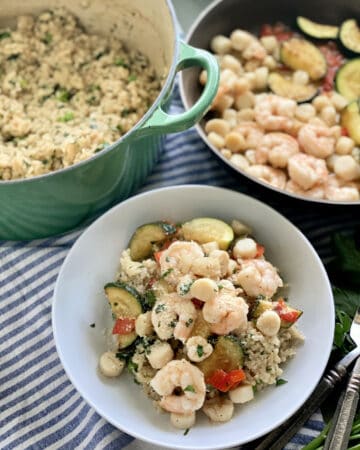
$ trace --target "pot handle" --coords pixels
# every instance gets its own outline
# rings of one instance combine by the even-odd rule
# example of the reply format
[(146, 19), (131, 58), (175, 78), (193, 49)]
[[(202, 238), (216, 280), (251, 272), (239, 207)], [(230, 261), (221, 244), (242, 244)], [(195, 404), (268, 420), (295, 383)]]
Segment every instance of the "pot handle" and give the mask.
[(161, 133), (169, 133), (182, 131), (191, 127), (202, 118), (209, 108), (217, 92), (219, 81), (220, 70), (215, 57), (205, 50), (195, 48), (186, 44), (180, 40), (180, 52), (176, 70), (178, 71), (195, 66), (199, 66), (205, 69), (207, 73), (207, 81), (201, 96), (193, 106), (188, 110), (178, 115), (170, 115), (165, 112), (160, 104), (153, 114), (139, 131), (146, 134), (154, 132)]

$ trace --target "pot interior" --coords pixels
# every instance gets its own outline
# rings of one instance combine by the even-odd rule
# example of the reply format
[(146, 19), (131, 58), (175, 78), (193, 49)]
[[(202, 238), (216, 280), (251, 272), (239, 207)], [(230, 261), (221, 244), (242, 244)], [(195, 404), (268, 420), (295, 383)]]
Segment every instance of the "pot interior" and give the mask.
[(14, 0), (11, 1), (0, 0), (0, 28), (7, 27), (14, 27), (16, 23), (16, 17), (26, 14), (37, 15), (42, 12), (57, 7), (64, 7), (76, 16), (88, 32), (105, 35), (112, 33), (122, 40), (128, 48), (137, 49), (147, 56), (160, 77), (167, 77), (174, 56), (175, 30), (170, 10), (166, 0), (151, 1), (147, 0), (84, 0), (80, 1), (68, 0)]
[[(318, 0), (314, 1), (310, 0), (266, 0), (255, 2), (251, 0), (221, 0), (211, 5), (209, 10), (203, 18), (196, 22), (189, 33), (187, 41), (190, 45), (208, 50), (211, 38), (218, 34), (229, 35), (235, 28), (241, 28), (253, 32), (258, 32), (262, 24), (268, 23), (273, 24), (277, 22), (282, 22), (295, 29), (296, 17), (301, 15), (322, 23), (338, 25), (344, 20), (350, 18), (360, 18), (360, 2), (349, 0)], [(190, 69), (182, 73), (183, 93), (188, 107), (192, 106), (200, 96), (202, 89), (198, 82), (199, 69)]]

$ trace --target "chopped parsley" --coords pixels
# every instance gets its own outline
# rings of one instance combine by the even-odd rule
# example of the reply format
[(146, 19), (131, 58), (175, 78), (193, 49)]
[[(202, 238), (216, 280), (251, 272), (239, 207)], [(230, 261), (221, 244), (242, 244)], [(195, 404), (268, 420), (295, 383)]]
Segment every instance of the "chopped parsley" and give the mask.
[(131, 360), (133, 359), (129, 359), (127, 366), (127, 367), (130, 372), (134, 374), (134, 373), (138, 371), (138, 364), (135, 363)]
[(151, 289), (149, 290), (147, 290), (144, 295), (144, 305), (146, 310), (152, 309), (152, 308), (156, 302), (156, 296), (153, 290)]
[(19, 58), (20, 54), (21, 53), (14, 53), (16, 54), (12, 54), (7, 57), (7, 60), (11, 61), (12, 60), (17, 60)]
[(91, 328), (95, 328), (95, 323), (93, 323), (91, 324), (90, 325)]
[(191, 318), (190, 318), (185, 322), (185, 326), (188, 327), (193, 323), (193, 319)]
[(59, 89), (56, 93), (55, 98), (60, 101), (65, 103), (69, 101), (71, 99), (72, 95), (73, 94), (69, 91), (65, 89)]
[(186, 436), (188, 433), (190, 429), (188, 428), (184, 431), (183, 435)]
[(157, 314), (160, 313), (160, 312), (165, 310), (165, 304), (158, 304), (155, 309), (155, 313)]
[(174, 320), (172, 321), (167, 325), (171, 328), (175, 328), (176, 324), (176, 321)]
[(191, 392), (195, 393), (195, 390), (193, 386), (191, 385), (186, 386), (184, 389), (184, 393), (185, 391), (187, 392)]
[(193, 283), (193, 281), (191, 281), (191, 282), (183, 284), (180, 285), (180, 295), (186, 295), (190, 290)]
[(42, 40), (45, 44), (50, 44), (52, 42), (53, 38), (52, 34), (48, 32), (46, 32)]
[(287, 383), (288, 381), (284, 379), (279, 378), (279, 379), (276, 380), (276, 386), (279, 386)]
[(74, 113), (72, 112), (66, 112), (64, 115), (58, 118), (58, 121), (61, 122), (65, 123), (70, 121), (74, 119)]
[(128, 78), (128, 82), (136, 81), (137, 80), (137, 76), (135, 74), (131, 74)]
[(197, 345), (197, 354), (200, 358), (201, 357), (204, 355), (204, 350), (202, 345)]
[(0, 32), (0, 40), (7, 38), (10, 38), (11, 37), (11, 33), (7, 31), (2, 31), (4, 32)]
[(126, 68), (129, 68), (129, 66), (123, 58), (117, 58), (114, 62), (115, 65), (118, 66)]
[(160, 279), (164, 279), (166, 277), (174, 270), (173, 268), (169, 268), (168, 270), (163, 273), (160, 277)]

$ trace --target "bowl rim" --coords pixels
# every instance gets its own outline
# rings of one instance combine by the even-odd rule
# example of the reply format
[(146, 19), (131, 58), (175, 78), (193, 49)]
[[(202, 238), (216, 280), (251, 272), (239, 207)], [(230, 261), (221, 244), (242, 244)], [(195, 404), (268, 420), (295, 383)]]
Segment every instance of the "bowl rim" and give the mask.
[[(266, 211), (270, 211), (276, 215), (278, 219), (284, 223), (295, 232), (310, 251), (318, 266), (323, 276), (324, 286), (328, 293), (329, 300), (333, 300), (333, 296), (330, 282), (324, 266), (319, 256), (311, 243), (301, 230), (295, 226), (292, 222), (283, 215), (265, 203), (246, 194), (231, 189), (213, 186), (197, 184), (186, 184), (159, 188), (141, 193), (122, 202), (111, 208), (90, 225), (78, 238), (71, 248), (63, 262), (55, 284), (51, 312), (51, 320), (55, 346), (62, 366), (67, 376), (83, 399), (101, 416), (115, 427), (121, 431), (127, 433), (136, 438), (146, 442), (166, 448), (170, 448), (182, 450), (189, 450), (195, 448), (198, 450), (222, 450), (234, 446), (240, 445), (235, 439), (230, 444), (225, 447), (219, 444), (213, 447), (205, 446), (188, 447), (190, 446), (168, 444), (154, 437), (143, 436), (140, 431), (136, 431), (125, 429), (120, 429), (118, 425), (107, 412), (97, 406), (84, 392), (76, 377), (72, 373), (71, 367), (63, 353), (60, 335), (61, 333), (57, 326), (57, 309), (59, 308), (61, 295), (60, 290), (60, 286), (67, 261), (70, 260), (77, 247), (86, 236), (90, 232), (103, 221), (108, 219), (116, 209), (122, 208), (124, 204), (134, 203), (140, 198), (150, 197), (163, 191), (174, 191), (181, 189), (190, 192), (194, 190), (204, 190), (211, 196), (211, 192), (217, 192), (236, 194), (241, 202), (241, 198), (245, 198), (258, 205)], [(295, 413), (305, 402), (311, 394), (320, 380), (329, 358), (332, 346), (332, 339), (331, 338), (323, 348), (323, 354), (325, 358), (317, 377), (312, 380), (311, 389), (301, 403), (294, 408), (290, 409), (287, 413), (281, 420), (262, 431), (250, 440), (242, 441), (241, 445), (256, 439), (264, 435), (279, 426)], [(333, 301), (329, 301), (329, 313), (331, 317), (330, 330), (330, 336), (334, 334), (335, 320), (335, 310)]]
[(17, 185), (26, 183), (26, 184), (46, 179), (50, 177), (59, 176), (65, 173), (75, 170), (79, 167), (85, 166), (114, 150), (117, 146), (128, 138), (133, 132), (136, 133), (146, 122), (150, 118), (157, 108), (166, 97), (167, 93), (171, 90), (177, 69), (178, 56), (180, 51), (180, 38), (178, 30), (179, 26), (176, 17), (175, 9), (171, 1), (172, 0), (164, 0), (169, 11), (172, 24), (173, 36), (172, 35), (173, 43), (173, 53), (171, 65), (170, 65), (166, 79), (162, 87), (152, 105), (134, 126), (118, 139), (106, 147), (99, 153), (95, 153), (90, 157), (69, 166), (43, 174), (34, 176), (27, 178), (22, 178), (10, 180), (0, 180), (0, 186), (6, 186)]
[[(322, 204), (340, 206), (353, 206), (360, 205), (360, 200), (356, 201), (338, 201), (323, 199), (318, 199), (302, 196), (271, 185), (259, 179), (237, 167), (221, 154), (217, 148), (208, 140), (200, 121), (195, 124), (195, 128), (203, 141), (211, 151), (227, 165), (231, 169), (235, 172), (266, 188), (295, 199), (317, 204)], [(194, 33), (200, 28), (202, 23), (206, 18), (210, 12), (219, 6), (227, 0), (214, 0), (198, 15), (192, 23), (185, 37), (185, 42), (190, 45), (194, 45), (190, 41)], [(190, 107), (190, 106), (187, 100), (186, 90), (184, 84), (184, 72), (180, 72), (179, 77), (179, 89), (182, 102), (187, 111)]]

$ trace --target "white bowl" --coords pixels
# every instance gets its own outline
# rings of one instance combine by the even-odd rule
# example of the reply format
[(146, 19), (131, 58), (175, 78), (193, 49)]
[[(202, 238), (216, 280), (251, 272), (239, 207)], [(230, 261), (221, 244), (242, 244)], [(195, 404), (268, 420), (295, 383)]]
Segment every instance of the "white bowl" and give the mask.
[[(84, 232), (74, 245), (64, 262), (58, 277), (55, 288), (52, 315), (54, 335), (59, 356), (70, 379), (87, 402), (101, 415), (115, 426), (133, 436), (160, 446), (181, 449), (222, 449), (251, 441), (277, 427), (297, 410), (312, 392), (320, 378), (327, 363), (332, 344), (334, 325), (334, 309), (331, 289), (326, 272), (318, 256), (309, 242), (291, 223), (274, 210), (258, 201), (239, 193), (215, 187), (186, 185), (154, 190), (132, 198), (116, 206), (101, 217)], [(266, 246), (266, 257), (278, 267), (284, 280), (290, 284), (289, 295), (291, 304), (305, 312), (299, 321), (299, 327), (306, 339), (294, 358), (286, 364), (283, 377), (289, 382), (279, 387), (270, 387), (261, 392), (254, 401), (246, 405), (236, 407), (233, 419), (225, 424), (215, 425), (210, 423), (204, 415), (198, 414), (197, 423), (186, 436), (171, 426), (168, 414), (158, 414), (140, 389), (128, 375), (115, 379), (106, 379), (100, 375), (97, 366), (99, 357), (106, 348), (104, 330), (109, 312), (103, 291), (104, 284), (113, 280), (118, 267), (120, 253), (128, 244), (129, 238), (137, 226), (154, 220), (167, 219), (177, 222), (200, 216), (212, 216), (228, 221), (236, 218), (250, 225), (257, 239)], [(89, 326), (95, 322), (95, 329)]]

